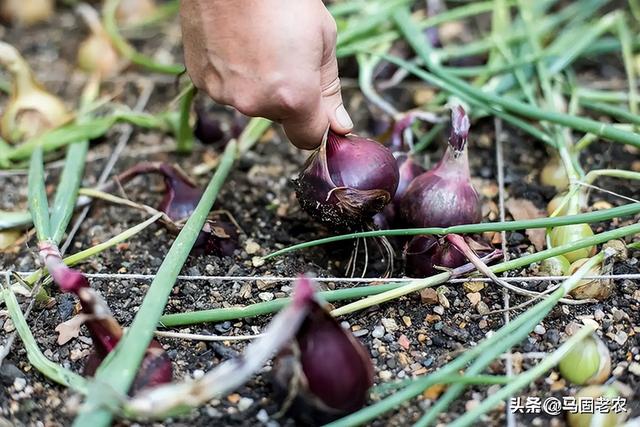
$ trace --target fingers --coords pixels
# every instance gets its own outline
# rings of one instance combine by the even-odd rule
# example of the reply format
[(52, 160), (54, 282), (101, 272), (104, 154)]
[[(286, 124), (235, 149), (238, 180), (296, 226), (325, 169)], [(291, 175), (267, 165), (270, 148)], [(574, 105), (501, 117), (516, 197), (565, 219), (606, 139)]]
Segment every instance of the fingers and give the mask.
[(311, 98), (312, 100), (305, 106), (300, 105), (298, 109), (291, 115), (281, 121), (285, 132), (290, 141), (298, 148), (310, 150), (317, 148), (320, 144), (329, 126), (329, 120), (324, 108), (321, 96), (319, 94), (315, 97)]
[(322, 104), (329, 121), (332, 130), (337, 133), (342, 134), (349, 133), (353, 128), (353, 123), (343, 104), (340, 82), (338, 75), (338, 71), (337, 62), (334, 48), (334, 54), (330, 57), (329, 62), (322, 67), (321, 72), (322, 100)]

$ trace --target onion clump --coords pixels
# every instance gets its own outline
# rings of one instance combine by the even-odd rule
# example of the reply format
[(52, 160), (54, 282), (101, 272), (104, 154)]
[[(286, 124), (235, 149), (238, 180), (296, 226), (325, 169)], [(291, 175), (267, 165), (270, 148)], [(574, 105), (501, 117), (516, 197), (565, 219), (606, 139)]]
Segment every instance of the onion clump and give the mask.
[(77, 56), (77, 63), (79, 68), (88, 73), (98, 74), (101, 79), (115, 77), (126, 65), (126, 61), (123, 60), (104, 29), (97, 11), (87, 4), (80, 4), (77, 9), (90, 30), (90, 35), (82, 41), (78, 49)]
[(3, 0), (0, 3), (0, 16), (3, 20), (25, 26), (31, 26), (38, 23), (46, 21), (54, 12), (54, 0)]
[(477, 192), (471, 183), (466, 145), (470, 126), (468, 117), (462, 107), (458, 106), (452, 110), (452, 128), (446, 152), (440, 162), (432, 169), (415, 178), (409, 185), (402, 199), (400, 206), (400, 215), (406, 224), (416, 227), (446, 227), (460, 224), (479, 223), (482, 218), (480, 200)]
[(294, 182), (299, 203), (304, 210), (317, 220), (332, 225), (349, 228), (359, 227), (369, 222), (374, 215), (379, 212), (392, 200), (398, 185), (399, 173), (395, 158), (389, 150), (378, 142), (354, 135), (341, 136), (330, 131), (318, 150), (311, 155), (299, 176)]
[(11, 99), (7, 103), (0, 119), (0, 136), (10, 143), (17, 143), (41, 134), (46, 131), (59, 126), (69, 120), (71, 116), (62, 100), (46, 91), (44, 87), (36, 80), (30, 68), (24, 59), (14, 47), (6, 43), (0, 41), (0, 63), (12, 76), (12, 84)]

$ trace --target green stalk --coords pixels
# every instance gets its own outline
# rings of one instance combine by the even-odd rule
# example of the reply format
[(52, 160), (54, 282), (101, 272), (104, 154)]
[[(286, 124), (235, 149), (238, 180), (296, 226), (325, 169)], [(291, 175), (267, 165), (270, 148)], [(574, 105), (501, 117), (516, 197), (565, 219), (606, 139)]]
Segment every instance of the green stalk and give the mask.
[[(234, 162), (238, 145), (232, 140), (227, 146), (219, 165), (196, 208), (172, 245), (157, 273), (131, 325), (115, 348), (105, 359), (96, 372), (94, 380), (90, 383), (88, 397), (73, 424), (75, 426), (97, 427), (110, 425), (113, 415), (108, 408), (116, 407), (118, 396), (125, 396), (132, 382), (163, 311), (175, 282), (202, 228), (220, 190)], [(115, 392), (105, 396), (104, 387)]]
[(620, 217), (635, 215), (640, 213), (640, 203), (631, 203), (619, 207), (575, 215), (570, 215), (551, 218), (541, 218), (530, 220), (458, 225), (444, 228), (439, 227), (380, 230), (351, 233), (323, 238), (290, 246), (271, 253), (265, 256), (265, 260), (298, 250), (339, 241), (370, 237), (393, 236), (411, 236), (425, 234), (431, 235), (460, 234), (469, 234), (489, 232), (512, 231), (539, 228), (547, 228), (565, 225), (600, 222)]
[(636, 118), (638, 114), (638, 97), (636, 75), (633, 53), (633, 43), (630, 30), (626, 20), (626, 15), (622, 13), (618, 15), (617, 24), (617, 29), (618, 35), (622, 49), (622, 58), (624, 63), (628, 86), (629, 100), (629, 110)]
[(13, 292), (9, 289), (2, 286), (2, 295), (12, 321), (22, 341), (27, 352), (29, 363), (41, 373), (53, 381), (57, 383), (70, 388), (80, 393), (86, 393), (87, 387), (87, 381), (79, 375), (47, 359), (40, 350), (21, 310), (17, 300)]
[(476, 422), (479, 417), (487, 412), (516, 392), (531, 384), (538, 378), (557, 365), (568, 352), (575, 346), (579, 344), (597, 328), (597, 325), (590, 323), (581, 328), (577, 333), (572, 336), (562, 345), (558, 349), (538, 363), (532, 368), (514, 378), (504, 387), (488, 396), (480, 405), (465, 413), (450, 424), (450, 427), (459, 427), (468, 426)]
[(579, 100), (580, 105), (594, 111), (606, 114), (623, 122), (633, 124), (637, 126), (640, 125), (640, 116), (632, 113), (628, 110), (605, 103), (590, 100), (580, 97)]
[[(71, 266), (75, 265), (108, 249), (131, 238), (155, 222), (163, 216), (163, 213), (158, 213), (146, 220), (132, 227), (105, 241), (82, 251), (78, 252), (63, 259), (63, 261), (66, 265)], [(24, 279), (24, 282), (31, 286), (43, 277), (44, 271), (40, 268)]]
[(43, 152), (42, 148), (38, 147), (33, 152), (31, 158), (28, 179), (28, 192), (29, 208), (36, 231), (38, 242), (52, 241), (51, 225), (48, 207), (48, 202), (45, 187), (45, 177), (43, 163)]
[(193, 84), (189, 83), (189, 86), (182, 96), (180, 102), (178, 126), (176, 138), (176, 145), (177, 143), (176, 152), (183, 154), (188, 154), (193, 150), (194, 140), (194, 136), (192, 127), (190, 123), (192, 105), (194, 97), (197, 92), (197, 90)]
[(26, 227), (32, 224), (31, 213), (27, 211), (0, 211), (0, 231), (16, 228), (21, 228)]
[(593, 133), (616, 142), (629, 144), (640, 147), (640, 135), (618, 129), (613, 126), (592, 120), (563, 113), (547, 111), (516, 100), (485, 92), (474, 87), (459, 79), (439, 72), (438, 67), (432, 60), (432, 52), (413, 21), (407, 9), (400, 9), (394, 13), (394, 19), (398, 27), (405, 36), (408, 42), (422, 59), (432, 70), (434, 74), (424, 71), (410, 63), (394, 56), (384, 55), (387, 60), (407, 70), (428, 82), (457, 95), (466, 100), (473, 99), (485, 103), (493, 112), (505, 110), (534, 120), (545, 121), (569, 127), (580, 131)]
[[(223, 308), (165, 315), (160, 318), (161, 326), (175, 326), (211, 322), (217, 322), (257, 316), (276, 312), (289, 302), (289, 298), (278, 298), (268, 302), (252, 304), (244, 307), (230, 308)], [(566, 253), (578, 249), (604, 243), (610, 240), (640, 233), (640, 225), (636, 224), (597, 234), (581, 241), (549, 249), (495, 265), (489, 268), (495, 273), (499, 273), (523, 267), (550, 257)], [(372, 286), (366, 286), (322, 292), (317, 294), (327, 301), (332, 302), (367, 297), (373, 298), (391, 291), (393, 295), (406, 294), (402, 289), (414, 291), (422, 288), (439, 284), (446, 273), (441, 273), (435, 280), (435, 276), (406, 283), (389, 283)], [(376, 300), (367, 298), (354, 304), (348, 309), (341, 307), (333, 311), (334, 315), (344, 314), (376, 304)], [(379, 299), (386, 301), (388, 294)]]
[(84, 170), (85, 162), (89, 144), (88, 140), (82, 140), (68, 146), (65, 163), (59, 183), (57, 187), (51, 211), (51, 227), (53, 231), (52, 240), (57, 244), (59, 244), (73, 215), (77, 198), (77, 193), (80, 186)]
[(238, 138), (238, 157), (242, 156), (252, 148), (259, 141), (262, 136), (269, 128), (273, 123), (269, 120), (264, 118), (256, 117), (249, 121)]
[(122, 36), (119, 31), (116, 19), (116, 10), (121, 0), (105, 0), (102, 11), (104, 28), (111, 41), (120, 54), (134, 64), (138, 65), (148, 70), (160, 73), (175, 75), (179, 75), (185, 72), (184, 66), (180, 64), (162, 64), (155, 61), (151, 58), (136, 51), (134, 47), (129, 44)]
[(530, 332), (551, 310), (560, 299), (588, 273), (588, 267), (579, 269), (546, 299), (540, 302), (498, 330), (489, 338), (482, 341), (476, 346), (467, 350), (455, 359), (432, 374), (417, 378), (414, 383), (403, 389), (396, 392), (391, 396), (332, 423), (325, 427), (343, 427), (360, 425), (398, 407), (400, 405), (422, 393), (425, 389), (431, 385), (440, 383), (441, 379), (462, 369), (473, 360), (478, 358), (489, 363), (506, 350), (526, 337)]
[(80, 123), (74, 123), (54, 129), (11, 148), (7, 154), (7, 159), (13, 161), (28, 159), (36, 147), (41, 147), (46, 152), (52, 151), (61, 147), (78, 141), (95, 139), (102, 136), (112, 128), (116, 123), (125, 122), (140, 127), (150, 129), (157, 129), (163, 131), (169, 131), (170, 127), (165, 117), (158, 117), (145, 113), (138, 113), (126, 111), (113, 113), (108, 116), (89, 119)]

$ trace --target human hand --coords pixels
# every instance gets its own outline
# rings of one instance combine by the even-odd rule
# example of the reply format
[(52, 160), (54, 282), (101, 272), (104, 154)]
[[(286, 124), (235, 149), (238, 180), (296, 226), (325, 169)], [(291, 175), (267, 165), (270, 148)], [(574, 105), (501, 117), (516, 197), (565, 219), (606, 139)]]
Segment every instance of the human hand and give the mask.
[(335, 51), (336, 41), (336, 25), (332, 17), (320, 0), (181, 0), (180, 7), (186, 68), (195, 86), (204, 91), (215, 101), (232, 106), (248, 116), (260, 116), (282, 123), (289, 140), (299, 148), (312, 149), (319, 145), (328, 127), (337, 133), (344, 134), (352, 130), (353, 124), (343, 105)]

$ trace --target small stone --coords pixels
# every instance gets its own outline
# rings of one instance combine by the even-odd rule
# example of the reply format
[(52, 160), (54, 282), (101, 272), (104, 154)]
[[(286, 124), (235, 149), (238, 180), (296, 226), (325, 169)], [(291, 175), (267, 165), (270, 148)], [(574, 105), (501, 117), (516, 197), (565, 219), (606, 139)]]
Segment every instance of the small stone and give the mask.
[(439, 305), (435, 307), (434, 306), (433, 311), (436, 313), (440, 315), (443, 315), (444, 313), (444, 307), (443, 307)]
[(468, 292), (475, 293), (473, 292), (478, 292), (485, 288), (485, 284), (482, 282), (472, 281), (470, 282), (465, 282), (463, 285), (464, 289)]
[(438, 315), (428, 314), (425, 318), (425, 322), (429, 324), (437, 322), (441, 320), (441, 317)]
[(384, 371), (380, 371), (379, 376), (382, 381), (388, 381), (392, 378), (392, 374), (391, 372), (387, 370), (382, 370)]
[(406, 327), (411, 327), (412, 323), (411, 318), (408, 316), (404, 316), (402, 317), (403, 323), (404, 323)]
[(471, 292), (466, 295), (470, 302), (472, 306), (476, 306), (481, 300), (481, 294), (478, 292)]
[(359, 337), (366, 336), (369, 332), (369, 330), (367, 329), (358, 329), (352, 332), (354, 337)]
[(605, 313), (600, 309), (596, 309), (594, 312), (594, 319), (597, 321), (601, 321), (603, 318), (604, 320)]
[(379, 325), (375, 326), (372, 333), (372, 337), (377, 338), (381, 338), (383, 337), (385, 332), (383, 327)]
[(539, 324), (540, 325), (536, 325), (536, 326), (534, 329), (534, 333), (538, 334), (539, 335), (544, 335), (546, 331), (546, 330), (543, 326)]
[(247, 254), (252, 255), (256, 254), (261, 248), (259, 244), (258, 244), (252, 239), (248, 239), (245, 243), (245, 244), (244, 248), (247, 253)]
[(199, 379), (203, 377), (205, 373), (204, 371), (200, 369), (197, 369), (192, 372), (192, 377), (195, 379)]
[(442, 307), (446, 309), (450, 308), (450, 304), (449, 301), (446, 296), (442, 293), (438, 293), (438, 301)]
[(628, 338), (628, 334), (627, 333), (623, 331), (619, 331), (615, 336), (614, 340), (621, 346), (625, 344)]
[(261, 409), (256, 415), (256, 419), (263, 424), (268, 422), (269, 420), (269, 416), (266, 410), (265, 409)]
[(227, 400), (231, 403), (233, 404), (237, 404), (241, 398), (239, 394), (235, 393), (234, 393), (227, 396)]
[(637, 291), (634, 291), (633, 297), (636, 301), (640, 301), (640, 290), (635, 290)]
[(14, 389), (18, 392), (22, 391), (25, 387), (27, 383), (26, 379), (21, 377), (16, 377), (13, 383), (13, 385)]
[(427, 289), (423, 289), (420, 293), (421, 299), (422, 304), (434, 305), (438, 303), (438, 294), (435, 289), (431, 288), (425, 288)]
[(485, 315), (489, 313), (490, 311), (489, 306), (488, 308), (487, 304), (482, 301), (480, 301), (475, 307), (477, 312), (481, 315)]
[(242, 397), (238, 402), (237, 406), (239, 411), (244, 411), (250, 408), (254, 401), (253, 399), (246, 397)]
[(388, 333), (392, 333), (398, 330), (399, 328), (395, 320), (390, 318), (382, 318), (381, 322), (383, 326)]
[(259, 299), (260, 299), (263, 301), (270, 301), (274, 299), (274, 294), (270, 292), (262, 292), (258, 294)]
[(640, 377), (640, 363), (636, 362), (633, 362), (629, 365), (628, 370), (629, 372), (636, 376)]
[(465, 409), (467, 412), (472, 410), (478, 406), (479, 406), (480, 402), (479, 400), (470, 400), (465, 403)]
[(410, 342), (406, 335), (403, 334), (399, 336), (398, 343), (403, 349), (408, 350), (410, 346)]
[(481, 319), (478, 324), (479, 328), (482, 329), (486, 329), (488, 327), (488, 323), (485, 319)]
[(265, 259), (259, 256), (254, 256), (252, 259), (252, 263), (253, 267), (259, 267), (265, 264)]

